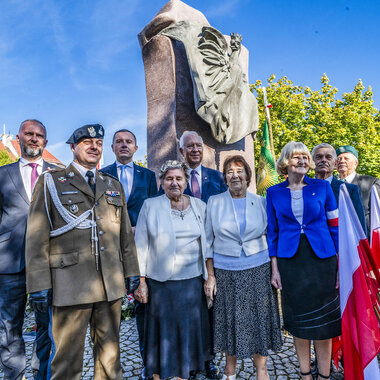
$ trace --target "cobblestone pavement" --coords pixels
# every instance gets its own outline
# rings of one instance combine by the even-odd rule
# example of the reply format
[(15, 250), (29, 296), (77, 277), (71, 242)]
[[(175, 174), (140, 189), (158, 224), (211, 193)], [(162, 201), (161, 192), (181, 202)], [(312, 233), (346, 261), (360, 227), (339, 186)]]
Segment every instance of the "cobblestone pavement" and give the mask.
[[(138, 380), (141, 370), (142, 363), (140, 357), (138, 347), (138, 337), (134, 318), (129, 321), (123, 321), (121, 325), (121, 357), (124, 379)], [(268, 358), (268, 370), (271, 380), (277, 380), (300, 379), (296, 356), (291, 337), (284, 336), (284, 342), (281, 353), (272, 353)], [(86, 346), (84, 356), (84, 364), (82, 376), (82, 380), (91, 380), (93, 377), (92, 347), (89, 335), (87, 333), (86, 342)], [(250, 359), (238, 361), (238, 367), (237, 374), (239, 379), (255, 379), (255, 368), (253, 362)], [(26, 342), (27, 358), (27, 371), (25, 375), (26, 379), (32, 379), (30, 364), (32, 344), (32, 339), (28, 338)], [(225, 362), (224, 357), (219, 354), (215, 359), (221, 370), (224, 368)], [(334, 373), (330, 378), (339, 380), (344, 378), (341, 371), (338, 373)], [(30, 316), (26, 318), (25, 329), (33, 325), (33, 320)], [(198, 375), (197, 380), (203, 380), (207, 378), (203, 375)], [(2, 373), (0, 371), (0, 379), (3, 379)]]

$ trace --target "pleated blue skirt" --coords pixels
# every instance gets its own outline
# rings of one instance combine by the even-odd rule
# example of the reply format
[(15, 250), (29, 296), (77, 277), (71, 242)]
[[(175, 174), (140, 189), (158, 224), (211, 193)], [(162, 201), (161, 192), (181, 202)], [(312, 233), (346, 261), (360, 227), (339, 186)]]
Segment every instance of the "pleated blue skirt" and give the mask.
[(203, 278), (199, 277), (183, 280), (160, 282), (151, 279), (147, 279), (149, 295), (145, 318), (144, 356), (146, 365), (146, 371), (148, 375), (159, 374), (162, 379), (174, 376), (178, 376), (182, 378), (188, 378), (191, 370), (204, 370), (204, 361), (211, 359), (210, 350), (210, 342), (209, 321), (206, 300), (203, 290)]

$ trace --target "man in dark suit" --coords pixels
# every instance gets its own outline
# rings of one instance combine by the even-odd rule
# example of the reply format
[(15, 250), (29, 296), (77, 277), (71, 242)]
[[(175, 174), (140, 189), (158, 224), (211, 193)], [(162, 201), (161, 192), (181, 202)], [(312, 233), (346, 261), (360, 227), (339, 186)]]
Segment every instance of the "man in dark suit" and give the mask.
[[(330, 184), (338, 204), (339, 206), (339, 198), (340, 186), (345, 183), (337, 179), (332, 175), (335, 168), (336, 170), (337, 156), (335, 150), (330, 144), (322, 143), (313, 148), (312, 157), (316, 165), (315, 172), (315, 178), (327, 180)], [(346, 182), (347, 189), (364, 231), (366, 232), (366, 223), (363, 205), (361, 199), (360, 190), (358, 186)]]
[[(185, 131), (180, 139), (180, 151), (190, 168), (190, 180), (184, 193), (201, 199), (202, 200), (207, 203), (209, 197), (223, 192), (227, 190), (226, 186), (223, 179), (222, 173), (216, 170), (201, 165), (203, 158), (203, 140), (195, 131)], [(206, 376), (210, 379), (216, 379), (220, 378), (219, 371), (213, 360), (205, 362)], [(209, 309), (211, 340), (212, 343), (213, 320), (212, 308)], [(190, 379), (196, 379), (196, 371), (191, 371), (190, 375)]]
[(358, 151), (352, 146), (346, 145), (340, 147), (336, 150), (337, 158), (337, 170), (338, 170), (340, 179), (346, 182), (359, 186), (361, 194), (361, 197), (364, 209), (367, 229), (367, 238), (370, 234), (370, 216), (371, 192), (372, 186), (376, 186), (377, 191), (380, 195), (380, 181), (378, 178), (367, 175), (361, 175), (355, 172), (359, 163), (358, 160)]
[(202, 200), (207, 203), (209, 197), (223, 192), (227, 190), (226, 186), (223, 179), (222, 173), (216, 170), (201, 165), (203, 158), (203, 140), (195, 131), (187, 131), (180, 137), (180, 151), (190, 168), (190, 180), (184, 193), (201, 199)]
[[(24, 341), (22, 335), (25, 308), (27, 297), (25, 271), (25, 237), (28, 214), (33, 188), (39, 175), (49, 169), (49, 164), (42, 159), (42, 153), (47, 143), (45, 126), (39, 120), (26, 120), (21, 123), (17, 138), (20, 145), (21, 155), (20, 161), (0, 167), (0, 304), (0, 361), (5, 380), (14, 380), (23, 378), (26, 366)], [(46, 379), (51, 343), (48, 333), (49, 317), (48, 311), (42, 311), (34, 307), (37, 327), (36, 338), (33, 348), (32, 367), (35, 379)]]
[[(138, 149), (136, 137), (132, 132), (126, 129), (122, 129), (114, 133), (112, 148), (117, 160), (112, 164), (101, 169), (101, 171), (109, 174), (119, 179), (123, 186), (126, 195), (128, 212), (133, 231), (134, 231), (139, 213), (145, 199), (156, 196), (157, 194), (157, 184), (154, 172), (150, 170), (133, 163), (133, 156)], [(139, 343), (141, 356), (143, 359), (144, 343), (144, 325), (145, 305), (136, 301), (136, 321), (139, 337)], [(130, 281), (129, 291), (133, 291), (138, 287), (139, 278), (132, 278)], [(144, 366), (141, 376), (142, 380), (146, 379), (145, 368)]]

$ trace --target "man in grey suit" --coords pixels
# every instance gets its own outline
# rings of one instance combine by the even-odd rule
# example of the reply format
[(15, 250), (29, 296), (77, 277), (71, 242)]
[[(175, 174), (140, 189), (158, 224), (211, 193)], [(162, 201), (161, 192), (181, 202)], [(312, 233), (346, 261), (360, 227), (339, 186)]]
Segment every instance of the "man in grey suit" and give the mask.
[[(330, 184), (338, 204), (339, 204), (339, 198), (340, 186), (345, 183), (337, 179), (333, 176), (333, 172), (336, 168), (337, 160), (337, 156), (334, 148), (330, 144), (322, 143), (313, 148), (312, 153), (312, 158), (316, 165), (315, 172), (315, 177), (318, 179), (322, 179), (327, 180)], [(346, 183), (347, 189), (364, 231), (366, 232), (366, 225), (364, 211), (359, 188), (357, 185)]]
[(370, 212), (371, 190), (374, 185), (380, 195), (380, 181), (378, 178), (367, 175), (361, 175), (355, 172), (359, 163), (358, 160), (358, 152), (353, 146), (347, 145), (340, 147), (336, 150), (337, 158), (337, 170), (338, 170), (340, 179), (346, 182), (359, 186), (365, 214), (367, 230), (367, 238), (370, 234)]
[[(24, 374), (26, 365), (25, 354), (25, 347), (22, 335), (25, 307), (27, 298), (26, 289), (25, 266), (25, 237), (28, 213), (34, 184), (41, 173), (48, 169), (48, 165), (42, 158), (42, 153), (47, 143), (45, 126), (38, 120), (30, 119), (21, 123), (17, 137), (20, 146), (21, 156), (20, 161), (0, 167), (0, 306), (0, 363), (5, 380), (15, 380), (22, 379)], [(34, 378), (39, 380), (47, 378), (47, 369), (51, 346), (51, 342), (48, 334), (49, 316), (48, 311), (37, 310), (34, 306), (37, 327), (36, 338), (33, 349), (32, 366)]]

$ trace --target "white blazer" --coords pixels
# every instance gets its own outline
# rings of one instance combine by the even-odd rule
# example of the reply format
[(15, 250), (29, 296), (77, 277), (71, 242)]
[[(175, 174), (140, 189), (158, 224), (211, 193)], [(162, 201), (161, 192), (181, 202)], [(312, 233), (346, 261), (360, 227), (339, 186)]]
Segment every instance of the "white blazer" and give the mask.
[[(163, 195), (145, 200), (138, 217), (135, 233), (135, 241), (138, 255), (140, 271), (141, 276), (146, 277), (163, 282), (168, 280), (173, 273), (176, 248), (176, 241), (173, 223), (171, 216), (171, 208), (169, 199), (164, 193)], [(201, 232), (201, 249), (203, 273), (204, 279), (207, 279), (206, 259), (207, 243), (204, 224), (206, 213), (206, 204), (202, 201), (196, 198), (189, 196), (191, 207), (196, 216)]]
[(239, 257), (243, 248), (246, 255), (249, 256), (264, 250), (268, 249), (266, 236), (267, 226), (266, 201), (263, 197), (254, 194), (247, 191), (246, 196), (246, 226), (245, 231), (242, 237), (240, 235), (240, 230), (231, 195), (229, 189), (226, 192), (216, 195), (210, 197), (207, 204), (206, 229), (206, 233), (208, 245), (207, 254), (207, 258), (213, 258), (214, 252), (222, 255)]

